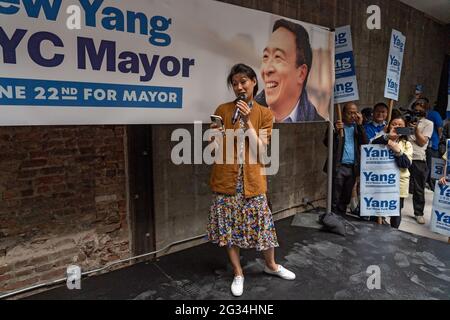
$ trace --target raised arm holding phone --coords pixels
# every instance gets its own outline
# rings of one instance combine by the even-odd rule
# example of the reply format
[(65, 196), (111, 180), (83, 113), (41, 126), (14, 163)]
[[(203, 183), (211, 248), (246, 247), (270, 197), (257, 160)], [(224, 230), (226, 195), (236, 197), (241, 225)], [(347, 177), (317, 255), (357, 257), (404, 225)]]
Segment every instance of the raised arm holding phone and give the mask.
[(413, 160), (410, 168), (411, 178), (410, 176), (411, 181), (410, 185), (413, 190), (410, 190), (413, 195), (413, 200), (414, 214), (418, 223), (423, 225), (425, 222), (424, 218), (425, 196), (425, 188), (428, 172), (428, 167), (426, 161), (426, 152), (429, 141), (433, 133), (433, 122), (426, 119), (426, 106), (418, 100), (414, 105), (413, 111), (418, 118), (408, 124), (408, 126), (414, 129), (414, 134), (408, 137), (413, 147)]

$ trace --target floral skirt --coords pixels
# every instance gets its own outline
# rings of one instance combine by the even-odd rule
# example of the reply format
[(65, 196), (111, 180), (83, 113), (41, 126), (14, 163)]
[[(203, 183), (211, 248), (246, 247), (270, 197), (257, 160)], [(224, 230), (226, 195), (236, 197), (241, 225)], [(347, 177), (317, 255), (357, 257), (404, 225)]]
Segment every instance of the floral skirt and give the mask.
[(207, 228), (208, 234), (208, 240), (221, 246), (236, 246), (245, 249), (254, 248), (258, 251), (263, 251), (275, 247), (279, 247), (271, 211), (268, 205), (267, 199), (265, 194), (260, 195), (249, 198), (244, 198), (243, 177), (241, 172), (238, 177), (238, 181), (235, 195), (218, 194), (214, 194), (213, 198), (213, 202), (210, 210), (209, 221)]

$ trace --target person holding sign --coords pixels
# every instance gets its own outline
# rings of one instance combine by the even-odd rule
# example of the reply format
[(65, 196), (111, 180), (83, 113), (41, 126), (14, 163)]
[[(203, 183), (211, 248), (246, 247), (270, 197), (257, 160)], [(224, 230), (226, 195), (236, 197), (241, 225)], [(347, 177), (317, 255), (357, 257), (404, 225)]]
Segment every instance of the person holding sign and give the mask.
[[(360, 155), (361, 145), (369, 143), (364, 128), (362, 124), (363, 118), (355, 103), (349, 102), (343, 106), (342, 113), (342, 121), (338, 120), (335, 125), (333, 152), (333, 183), (332, 206), (332, 211), (337, 214), (344, 215), (346, 214), (347, 207), (350, 202), (354, 185), (356, 180), (360, 173)], [(328, 146), (327, 140), (328, 133), (326, 133), (324, 144)], [(343, 137), (338, 133), (343, 130)]]
[(385, 103), (381, 102), (376, 104), (373, 108), (373, 112), (372, 121), (364, 125), (364, 126), (366, 133), (368, 139), (371, 140), (380, 132), (384, 129), (386, 125), (386, 121), (388, 117), (388, 112), (389, 108), (388, 107)]
[(389, 133), (381, 132), (372, 141), (373, 144), (383, 144), (393, 151), (396, 165), (399, 167), (400, 173), (400, 215), (390, 217), (390, 226), (398, 229), (401, 222), (401, 210), (404, 205), (404, 200), (409, 194), (409, 183), (410, 173), (408, 169), (412, 165), (413, 151), (412, 145), (408, 140), (408, 136), (401, 133), (400, 128), (404, 128), (406, 124), (405, 120), (401, 117), (396, 117), (390, 120), (386, 131)]
[[(249, 157), (251, 140), (256, 141), (258, 148), (265, 148), (269, 142), (271, 132), (273, 124), (273, 116), (271, 111), (254, 101), (254, 95), (257, 91), (257, 77), (253, 69), (243, 64), (236, 64), (230, 71), (227, 81), (238, 99), (233, 102), (222, 104), (216, 109), (215, 116), (219, 116), (223, 122), (219, 129), (216, 122), (211, 125), (212, 129), (229, 131), (234, 129), (236, 134), (245, 131), (245, 135), (249, 139), (240, 139), (232, 134), (231, 139), (240, 141), (239, 145), (234, 147), (233, 162), (221, 164), (217, 161), (213, 165), (210, 182), (211, 189), (214, 193), (207, 227), (208, 239), (222, 247), (226, 247), (234, 272), (234, 277), (231, 287), (232, 295), (237, 296), (242, 295), (244, 282), (243, 270), (240, 263), (240, 249), (254, 248), (263, 252), (266, 264), (263, 272), (289, 280), (295, 280), (295, 274), (275, 263), (274, 248), (279, 246), (271, 211), (266, 197), (267, 187), (266, 176), (262, 174), (264, 169), (262, 163), (250, 164)], [(219, 147), (226, 151), (228, 131)], [(221, 133), (217, 132), (218, 138)], [(215, 138), (213, 143), (217, 143)]]

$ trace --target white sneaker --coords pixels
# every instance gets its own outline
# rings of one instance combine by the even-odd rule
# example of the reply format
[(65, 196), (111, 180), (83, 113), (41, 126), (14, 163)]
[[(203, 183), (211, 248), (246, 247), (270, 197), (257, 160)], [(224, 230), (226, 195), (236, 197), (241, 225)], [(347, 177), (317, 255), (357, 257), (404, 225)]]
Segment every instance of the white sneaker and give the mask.
[(237, 297), (242, 295), (243, 293), (244, 276), (235, 276), (232, 283), (231, 287), (231, 291), (233, 295)]
[(277, 271), (273, 271), (271, 270), (266, 266), (265, 265), (264, 272), (268, 274), (277, 276), (287, 280), (294, 280), (296, 277), (296, 275), (292, 272), (286, 269), (280, 265), (278, 265), (278, 269)]

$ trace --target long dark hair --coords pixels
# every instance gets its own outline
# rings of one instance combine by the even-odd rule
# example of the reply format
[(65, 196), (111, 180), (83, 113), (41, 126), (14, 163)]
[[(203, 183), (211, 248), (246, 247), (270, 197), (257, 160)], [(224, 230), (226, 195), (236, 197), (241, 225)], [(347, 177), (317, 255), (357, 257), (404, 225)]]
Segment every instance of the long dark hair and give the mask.
[(229, 74), (227, 78), (227, 81), (228, 87), (232, 87), (232, 80), (233, 76), (240, 73), (246, 75), (249, 79), (257, 81), (256, 82), (256, 84), (253, 90), (253, 96), (257, 96), (256, 95), (258, 91), (258, 83), (257, 76), (254, 70), (250, 67), (244, 64), (240, 63), (235, 65), (234, 65), (231, 69)]

